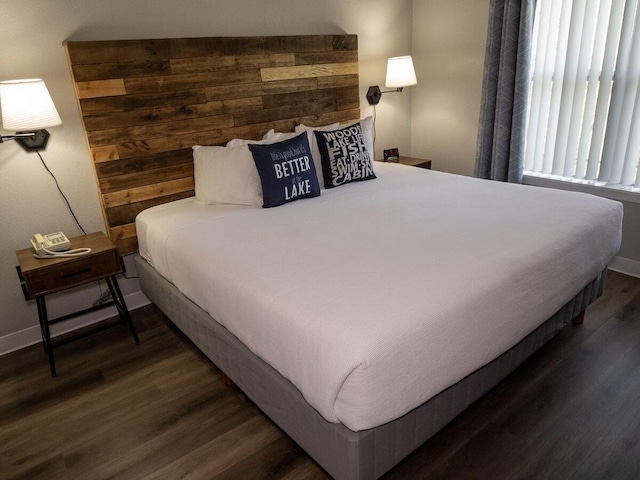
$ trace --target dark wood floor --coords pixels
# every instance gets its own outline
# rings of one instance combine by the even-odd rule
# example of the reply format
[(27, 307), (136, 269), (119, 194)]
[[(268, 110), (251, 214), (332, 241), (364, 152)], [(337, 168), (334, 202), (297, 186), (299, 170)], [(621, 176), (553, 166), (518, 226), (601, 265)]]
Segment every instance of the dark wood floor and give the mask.
[[(0, 477), (8, 479), (147, 479), (326, 478), (326, 474), (236, 389), (224, 386), (220, 372), (150, 306), (133, 312), (142, 343), (136, 348), (126, 328), (119, 326), (56, 349), (58, 378), (51, 378), (42, 346), (34, 346), (0, 357)], [(566, 328), (519, 369), (388, 474), (387, 478), (489, 479), (516, 478), (585, 479), (640, 479), (640, 280), (610, 272), (605, 295), (589, 309), (583, 326)]]

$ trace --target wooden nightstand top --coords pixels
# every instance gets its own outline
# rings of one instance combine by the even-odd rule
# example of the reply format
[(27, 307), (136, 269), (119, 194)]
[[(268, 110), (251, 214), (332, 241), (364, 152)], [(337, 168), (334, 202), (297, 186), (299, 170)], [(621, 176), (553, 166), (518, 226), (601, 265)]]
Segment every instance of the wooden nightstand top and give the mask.
[(32, 248), (23, 249), (16, 252), (20, 268), (28, 294), (32, 297), (52, 293), (110, 276), (122, 273), (122, 265), (114, 244), (102, 231), (72, 238), (70, 249), (91, 247), (91, 253), (76, 257), (64, 258), (38, 259), (34, 257)]
[[(427, 169), (431, 169), (431, 165), (432, 161), (427, 159), (412, 157), (401, 156), (396, 160), (392, 161), (388, 161), (388, 163), (398, 163), (403, 165), (414, 166)], [(383, 160), (379, 160), (377, 161), (383, 162)]]
[(415, 166), (417, 167), (431, 169), (431, 160), (419, 158), (411, 157), (400, 156), (398, 162), (399, 163), (404, 165)]

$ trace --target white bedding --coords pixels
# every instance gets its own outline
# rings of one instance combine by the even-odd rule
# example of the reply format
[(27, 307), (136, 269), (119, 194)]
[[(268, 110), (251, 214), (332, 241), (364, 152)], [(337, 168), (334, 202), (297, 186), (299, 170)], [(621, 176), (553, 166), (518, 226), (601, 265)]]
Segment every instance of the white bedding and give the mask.
[(139, 214), (136, 223), (141, 255), (186, 295), (242, 341), (250, 349), (298, 387), (308, 402), (329, 422), (340, 422), (354, 431), (375, 427), (401, 416), (510, 348), (569, 301), (612, 259), (620, 245), (622, 205), (590, 195), (487, 181), (391, 164), (376, 164), (377, 179), (323, 191), (321, 196), (269, 209), (226, 205), (197, 205), (191, 198), (149, 209)]

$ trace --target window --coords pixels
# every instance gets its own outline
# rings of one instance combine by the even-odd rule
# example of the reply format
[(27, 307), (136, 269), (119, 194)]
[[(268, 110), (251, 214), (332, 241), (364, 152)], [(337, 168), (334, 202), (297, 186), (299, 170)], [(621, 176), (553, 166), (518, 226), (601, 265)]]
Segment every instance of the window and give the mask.
[(640, 19), (639, 0), (538, 0), (534, 25), (531, 84), (525, 154), (525, 174), (546, 176), (590, 184), (623, 187), (628, 190), (640, 191)]

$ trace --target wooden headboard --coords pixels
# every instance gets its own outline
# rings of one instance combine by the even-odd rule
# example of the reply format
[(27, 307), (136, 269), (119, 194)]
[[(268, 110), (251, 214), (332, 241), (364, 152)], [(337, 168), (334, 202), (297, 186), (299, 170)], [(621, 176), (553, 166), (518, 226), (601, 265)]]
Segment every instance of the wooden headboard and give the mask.
[(106, 41), (69, 41), (65, 44), (96, 176), (107, 231), (122, 254), (134, 253), (138, 247), (134, 221), (138, 213), (151, 206), (194, 195), (192, 149), (193, 144), (220, 145), (233, 138), (260, 138), (270, 127), (280, 131), (292, 131), (296, 124), (320, 125), (359, 118), (359, 92), (357, 35), (306, 35), (302, 36), (233, 37)]

